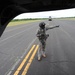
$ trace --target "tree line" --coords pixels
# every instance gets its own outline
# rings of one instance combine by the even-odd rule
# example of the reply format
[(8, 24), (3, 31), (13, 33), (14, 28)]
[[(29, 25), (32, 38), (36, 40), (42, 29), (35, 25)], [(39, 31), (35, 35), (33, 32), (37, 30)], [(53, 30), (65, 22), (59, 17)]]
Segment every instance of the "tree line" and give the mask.
[(33, 20), (44, 20), (49, 18), (29, 18), (27, 19), (13, 19), (12, 22), (17, 21), (22, 21)]

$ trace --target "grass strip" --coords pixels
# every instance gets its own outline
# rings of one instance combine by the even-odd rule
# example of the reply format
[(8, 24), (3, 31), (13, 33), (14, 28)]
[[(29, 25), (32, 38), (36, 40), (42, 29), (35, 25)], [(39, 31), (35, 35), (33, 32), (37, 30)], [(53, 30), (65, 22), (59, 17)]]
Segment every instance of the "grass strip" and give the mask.
[(34, 22), (41, 21), (39, 20), (28, 20), (24, 21), (11, 21), (7, 26), (7, 27), (12, 26), (14, 26), (24, 24)]

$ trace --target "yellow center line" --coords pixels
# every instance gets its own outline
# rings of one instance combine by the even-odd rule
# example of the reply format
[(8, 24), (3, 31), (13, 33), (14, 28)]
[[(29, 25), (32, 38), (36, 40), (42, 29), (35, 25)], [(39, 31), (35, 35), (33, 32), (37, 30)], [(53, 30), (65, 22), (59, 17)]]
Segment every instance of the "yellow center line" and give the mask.
[(18, 75), (20, 71), (24, 65), (32, 51), (34, 50), (35, 46), (34, 44), (24, 59), (18, 68), (14, 74), (14, 75)]
[(26, 66), (22, 74), (22, 75), (26, 75), (29, 68), (31, 64), (36, 53), (39, 47), (39, 45), (37, 45), (33, 53)]

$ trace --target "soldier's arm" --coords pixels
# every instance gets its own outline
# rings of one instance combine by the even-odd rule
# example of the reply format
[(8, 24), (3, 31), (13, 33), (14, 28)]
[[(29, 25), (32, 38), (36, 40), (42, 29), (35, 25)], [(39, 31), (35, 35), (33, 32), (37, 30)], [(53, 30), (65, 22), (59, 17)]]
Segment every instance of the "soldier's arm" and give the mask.
[(46, 30), (47, 30), (59, 27), (59, 25), (55, 25), (57, 26), (51, 26), (46, 28)]

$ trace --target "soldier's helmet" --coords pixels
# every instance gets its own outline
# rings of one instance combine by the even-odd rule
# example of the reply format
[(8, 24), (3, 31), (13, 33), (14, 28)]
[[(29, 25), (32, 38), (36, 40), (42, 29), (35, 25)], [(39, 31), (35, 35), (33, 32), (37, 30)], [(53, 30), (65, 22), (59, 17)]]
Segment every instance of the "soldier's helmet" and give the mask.
[(46, 24), (44, 22), (40, 22), (42, 23), (39, 23), (39, 27), (44, 28)]

